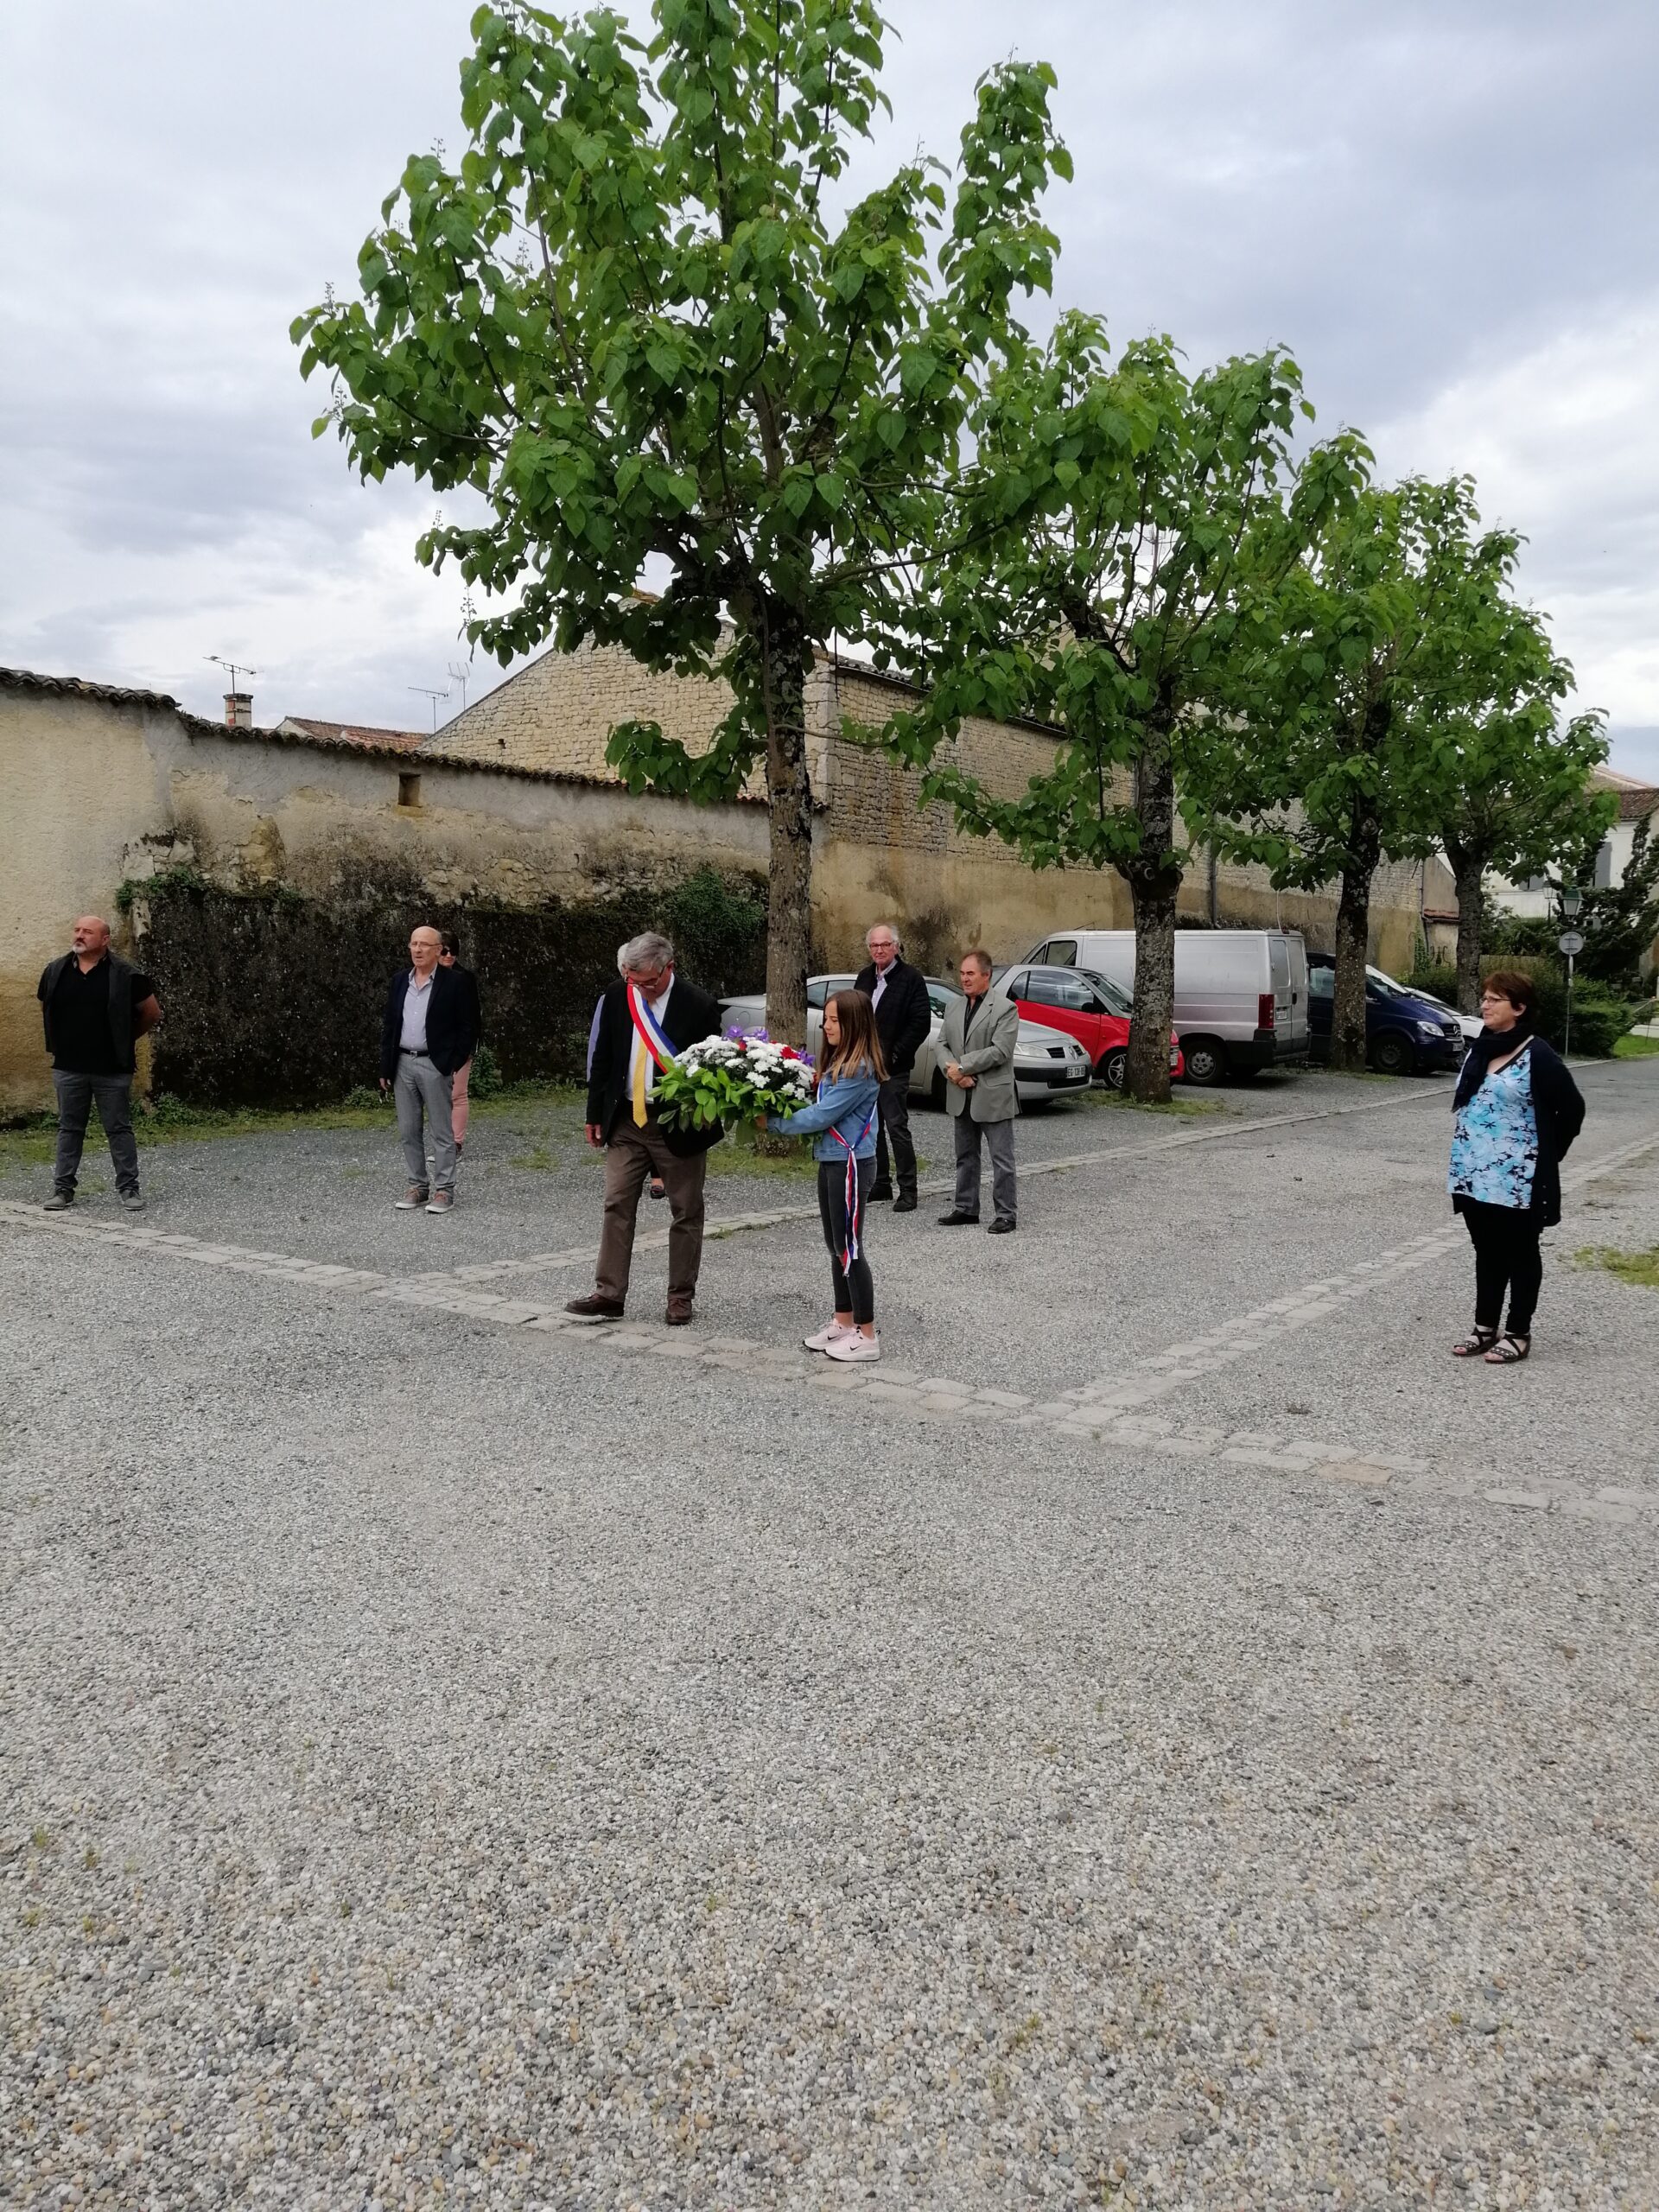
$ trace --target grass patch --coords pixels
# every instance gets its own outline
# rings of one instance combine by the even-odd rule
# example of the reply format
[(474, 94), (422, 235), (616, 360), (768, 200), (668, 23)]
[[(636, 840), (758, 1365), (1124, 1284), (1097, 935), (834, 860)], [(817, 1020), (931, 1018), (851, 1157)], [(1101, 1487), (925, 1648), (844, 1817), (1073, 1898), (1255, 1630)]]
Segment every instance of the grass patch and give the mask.
[(1636, 1035), (1628, 1033), (1617, 1039), (1613, 1046), (1612, 1057), (1623, 1059), (1632, 1059), (1659, 1056), (1659, 1038)]
[(1086, 1110), (1125, 1110), (1185, 1118), (1224, 1113), (1227, 1109), (1225, 1102), (1219, 1098), (1197, 1098), (1174, 1096), (1166, 1103), (1142, 1103), (1103, 1085), (1096, 1085), (1074, 1096), (1071, 1103), (1080, 1105)]
[(804, 1139), (797, 1141), (787, 1153), (777, 1154), (760, 1151), (755, 1141), (758, 1132), (752, 1128), (739, 1128), (707, 1154), (709, 1173), (791, 1180), (816, 1179), (817, 1164)]
[[(190, 1105), (166, 1093), (151, 1101), (134, 1101), (133, 1126), (141, 1148), (255, 1135), (396, 1127), (392, 1104), (371, 1087), (360, 1086), (336, 1104), (310, 1109), (216, 1109)], [(47, 1112), (0, 1129), (0, 1170), (53, 1164), (55, 1152), (55, 1116)], [(532, 1106), (559, 1109), (579, 1103), (584, 1094), (575, 1085), (526, 1083), (505, 1086), (492, 1098), (473, 1103), (474, 1118), (488, 1121)], [(103, 1141), (95, 1109), (86, 1131), (89, 1156)]]
[(1659, 1246), (1646, 1251), (1624, 1250), (1617, 1248), (1586, 1247), (1575, 1253), (1575, 1263), (1583, 1268), (1599, 1268), (1625, 1282), (1659, 1290)]
[(509, 1164), (516, 1169), (537, 1172), (550, 1172), (556, 1166), (555, 1158), (550, 1147), (544, 1143), (537, 1143), (527, 1151), (512, 1156)]

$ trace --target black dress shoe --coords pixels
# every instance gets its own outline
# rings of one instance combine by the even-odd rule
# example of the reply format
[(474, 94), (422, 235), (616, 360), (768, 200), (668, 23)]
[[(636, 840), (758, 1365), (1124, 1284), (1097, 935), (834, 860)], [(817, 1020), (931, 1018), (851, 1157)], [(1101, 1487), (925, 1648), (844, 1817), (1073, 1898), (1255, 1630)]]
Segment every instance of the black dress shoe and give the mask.
[(906, 1212), (917, 1210), (918, 1199), (914, 1192), (901, 1192), (894, 1203), (893, 1209), (894, 1212)]
[(979, 1217), (954, 1209), (938, 1218), (938, 1225), (944, 1226), (966, 1225), (976, 1225)]
[(868, 1199), (872, 1201), (890, 1201), (893, 1196), (893, 1190), (891, 1182), (879, 1180), (873, 1183), (868, 1193)]
[(997, 1235), (1014, 1233), (1017, 1225), (1015, 1220), (1006, 1218), (1000, 1218), (994, 1221), (988, 1229), (988, 1234)]
[(607, 1298), (595, 1292), (568, 1301), (563, 1310), (574, 1315), (588, 1320), (620, 1320), (625, 1314), (622, 1302)]

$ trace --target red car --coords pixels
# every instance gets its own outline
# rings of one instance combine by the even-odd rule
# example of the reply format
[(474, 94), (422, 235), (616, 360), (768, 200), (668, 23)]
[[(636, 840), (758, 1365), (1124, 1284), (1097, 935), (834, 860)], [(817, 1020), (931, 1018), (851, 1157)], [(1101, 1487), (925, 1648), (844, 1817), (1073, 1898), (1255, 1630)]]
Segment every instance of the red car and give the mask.
[[(1122, 1089), (1126, 1073), (1132, 1001), (1120, 986), (1094, 970), (1051, 966), (1033, 966), (1010, 970), (996, 986), (1003, 995), (1014, 999), (1021, 1019), (1061, 1030), (1075, 1038), (1088, 1053), (1097, 1079), (1116, 1090)], [(1178, 1035), (1172, 1029), (1170, 1058), (1171, 1076), (1179, 1078), (1185, 1070)]]

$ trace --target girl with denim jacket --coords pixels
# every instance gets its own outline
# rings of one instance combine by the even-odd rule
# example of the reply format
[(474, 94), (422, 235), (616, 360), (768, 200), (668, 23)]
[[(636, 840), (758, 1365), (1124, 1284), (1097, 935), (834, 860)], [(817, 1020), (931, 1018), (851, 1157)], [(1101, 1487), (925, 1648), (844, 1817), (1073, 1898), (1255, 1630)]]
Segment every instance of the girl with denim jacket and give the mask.
[(861, 991), (843, 990), (829, 998), (823, 1014), (823, 1049), (817, 1101), (789, 1117), (768, 1116), (763, 1124), (771, 1132), (814, 1137), (821, 1218), (831, 1259), (834, 1318), (824, 1328), (804, 1339), (806, 1347), (841, 1362), (874, 1361), (880, 1355), (874, 1319), (873, 1281), (863, 1240), (867, 1197), (874, 1177), (880, 1086), (886, 1073), (871, 999)]

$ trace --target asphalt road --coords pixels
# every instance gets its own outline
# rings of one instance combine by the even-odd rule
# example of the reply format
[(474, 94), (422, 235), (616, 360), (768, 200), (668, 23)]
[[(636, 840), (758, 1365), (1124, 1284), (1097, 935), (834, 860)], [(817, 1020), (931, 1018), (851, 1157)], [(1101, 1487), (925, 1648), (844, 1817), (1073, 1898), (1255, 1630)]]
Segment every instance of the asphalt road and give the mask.
[[(885, 1363), (836, 1380), (791, 1345), (823, 1310), (825, 1269), (806, 1180), (721, 1173), (696, 1330), (661, 1329), (662, 1250), (643, 1249), (626, 1331), (559, 1326), (596, 1242), (598, 1179), (568, 1115), (480, 1122), (454, 1219), (395, 1216), (396, 1152), (378, 1131), (177, 1146), (145, 1162), (152, 1211), (134, 1225), (105, 1194), (56, 1223), (19, 1172), (0, 1181), (0, 2200), (22, 2206), (798, 2206), (1633, 2207), (1658, 2201), (1655, 1582), (1659, 1511), (1651, 1368), (1659, 1294), (1573, 1262), (1584, 1245), (1659, 1245), (1659, 1065), (1596, 1068), (1528, 1367), (1498, 1373), (1446, 1357), (1469, 1318), (1472, 1268), (1443, 1195), (1447, 1088), (1310, 1078), (1236, 1092), (1215, 1117), (1059, 1111), (1021, 1124), (1020, 1231), (1009, 1240), (881, 1216), (872, 1231)], [(922, 1116), (923, 1153), (944, 1166), (944, 1123)]]

